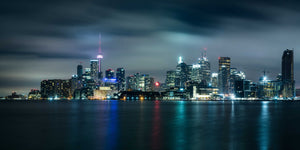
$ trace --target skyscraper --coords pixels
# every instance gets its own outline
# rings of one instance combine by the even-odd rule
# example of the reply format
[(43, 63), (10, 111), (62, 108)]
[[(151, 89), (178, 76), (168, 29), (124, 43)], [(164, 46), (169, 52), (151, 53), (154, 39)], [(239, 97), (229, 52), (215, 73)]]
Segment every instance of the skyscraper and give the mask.
[(81, 64), (77, 66), (77, 76), (80, 78), (82, 78), (83, 74), (83, 66)]
[(117, 84), (117, 88), (120, 92), (120, 90), (125, 90), (125, 82), (126, 84), (125, 79), (125, 69), (123, 68), (117, 68), (116, 77), (117, 81), (116, 79), (118, 86)]
[(206, 84), (207, 86), (210, 82), (211, 72), (210, 67), (210, 63), (207, 58), (206, 56), (206, 52), (204, 56), (201, 56), (203, 57), (199, 59), (199, 65), (201, 66), (200, 71), (200, 73), (202, 77), (202, 82), (203, 80)]
[(95, 81), (98, 81), (98, 77), (99, 69), (98, 65), (100, 65), (98, 63), (99, 61), (95, 59), (94, 60), (90, 60), (90, 62), (91, 68), (90, 66), (91, 70), (91, 75), (90, 73), (91, 78)]
[(167, 71), (166, 80), (165, 82), (168, 89), (176, 87), (175, 86), (175, 81), (176, 75), (176, 71), (170, 70), (172, 71)]
[(101, 34), (99, 34), (99, 46), (97, 58), (98, 60), (98, 73), (97, 74), (99, 79), (101, 80), (102, 79), (102, 75), (101, 68), (102, 70), (101, 65), (101, 61), (103, 58), (101, 46)]
[(230, 58), (228, 57), (219, 57), (219, 73), (218, 82), (219, 82), (218, 84), (219, 92), (225, 94), (229, 94), (229, 86), (230, 70)]
[(294, 72), (294, 59), (293, 50), (290, 50), (288, 49), (283, 52), (282, 61), (282, 82), (283, 86), (282, 95), (283, 97), (288, 98), (295, 97), (295, 89)]
[(114, 70), (110, 69), (107, 69), (105, 72), (105, 78), (110, 79), (114, 78)]
[(185, 83), (188, 79), (188, 65), (187, 65), (182, 61), (182, 57), (179, 57), (178, 65), (177, 65), (176, 69), (176, 73), (175, 86), (181, 88), (185, 88)]

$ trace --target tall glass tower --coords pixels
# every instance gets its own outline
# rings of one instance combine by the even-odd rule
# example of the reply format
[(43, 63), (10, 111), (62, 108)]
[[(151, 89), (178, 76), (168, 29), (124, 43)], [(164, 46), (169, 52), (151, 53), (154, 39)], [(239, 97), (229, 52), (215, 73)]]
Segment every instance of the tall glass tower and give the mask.
[(219, 57), (219, 75), (218, 80), (219, 78), (218, 82), (219, 82), (218, 84), (219, 92), (223, 94), (229, 94), (229, 86), (230, 70), (230, 63), (231, 65), (230, 57)]
[(282, 58), (282, 83), (283, 87), (282, 92), (282, 96), (285, 98), (290, 98), (295, 97), (295, 88), (294, 71), (294, 55), (293, 50), (286, 49), (283, 53)]

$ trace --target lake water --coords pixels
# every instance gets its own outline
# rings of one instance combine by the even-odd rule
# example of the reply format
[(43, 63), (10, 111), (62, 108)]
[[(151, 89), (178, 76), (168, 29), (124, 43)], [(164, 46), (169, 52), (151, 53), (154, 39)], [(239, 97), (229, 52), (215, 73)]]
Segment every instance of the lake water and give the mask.
[(300, 102), (296, 101), (209, 101), (205, 102), (177, 101), (145, 101), (141, 102), (133, 101), (77, 101), (0, 101), (0, 150), (12, 149), (45, 150), (49, 149), (82, 150), (116, 149), (120, 150), (149, 149), (166, 149), (177, 150), (189, 149), (202, 150), (213, 149), (217, 150), (224, 149), (247, 149), (251, 150), (258, 149), (262, 150), (273, 149), (300, 149)]

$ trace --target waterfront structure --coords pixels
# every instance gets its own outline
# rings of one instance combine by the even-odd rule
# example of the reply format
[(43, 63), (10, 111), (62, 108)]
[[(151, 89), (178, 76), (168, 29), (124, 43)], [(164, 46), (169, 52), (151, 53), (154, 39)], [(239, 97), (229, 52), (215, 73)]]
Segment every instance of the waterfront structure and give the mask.
[(114, 97), (114, 94), (118, 92), (110, 87), (105, 86), (103, 87), (99, 87), (99, 89), (95, 89), (93, 92), (93, 96), (92, 97), (88, 97), (88, 99), (96, 100), (111, 99), (117, 99), (117, 97)]
[(282, 82), (283, 86), (282, 95), (284, 98), (294, 98), (295, 96), (295, 88), (294, 71), (294, 55), (293, 50), (286, 49), (283, 53), (282, 58)]
[(17, 94), (16, 92), (12, 92), (12, 94), (5, 97), (6, 100), (25, 100), (26, 98), (26, 96), (21, 94)]
[(41, 98), (41, 94), (39, 90), (37, 89), (31, 89), (31, 90), (28, 94), (28, 100), (40, 100)]
[(43, 80), (41, 83), (41, 94), (42, 98), (47, 99), (60, 99), (71, 98), (72, 96), (70, 89), (70, 80), (54, 79), (52, 80)]
[(219, 72), (218, 83), (219, 93), (225, 94), (228, 95), (229, 93), (229, 83), (230, 73), (230, 69), (231, 61), (229, 57), (219, 57)]
[(117, 86), (117, 90), (120, 91), (125, 91), (125, 86), (126, 82), (125, 77), (125, 69), (123, 68), (117, 68), (116, 76)]

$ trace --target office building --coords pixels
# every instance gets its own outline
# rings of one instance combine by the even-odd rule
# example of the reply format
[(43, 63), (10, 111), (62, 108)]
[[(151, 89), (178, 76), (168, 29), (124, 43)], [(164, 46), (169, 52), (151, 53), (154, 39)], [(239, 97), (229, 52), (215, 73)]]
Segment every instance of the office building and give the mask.
[(295, 97), (295, 88), (294, 71), (294, 55), (293, 50), (290, 50), (288, 49), (283, 52), (282, 61), (282, 82), (283, 86), (282, 95), (284, 98), (291, 98)]
[(42, 98), (47, 99), (60, 99), (71, 98), (72, 96), (70, 89), (71, 90), (70, 80), (55, 79), (51, 80), (43, 80), (41, 83), (41, 94)]
[(230, 70), (230, 63), (231, 65), (230, 58), (228, 57), (219, 57), (219, 74), (218, 81), (219, 81), (218, 83), (219, 93), (225, 94), (229, 94), (229, 86)]
[(90, 74), (91, 78), (95, 81), (99, 81), (98, 80), (99, 73), (98, 75), (99, 71), (99, 67), (98, 60), (94, 59), (96, 60), (90, 60), (90, 70), (91, 68)]
[(116, 76), (117, 86), (117, 90), (120, 91), (125, 91), (125, 86), (126, 82), (125, 77), (125, 69), (123, 68), (117, 68)]

